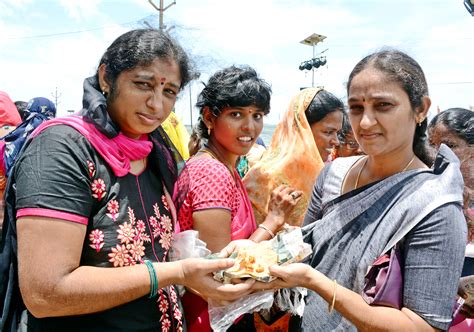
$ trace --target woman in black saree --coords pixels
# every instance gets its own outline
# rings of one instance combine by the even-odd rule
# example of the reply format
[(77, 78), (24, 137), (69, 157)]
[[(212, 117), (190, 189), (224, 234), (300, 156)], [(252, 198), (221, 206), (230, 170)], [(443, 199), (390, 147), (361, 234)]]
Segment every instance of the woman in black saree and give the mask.
[[(366, 156), (338, 158), (323, 169), (315, 185), (303, 228), (305, 240), (313, 246), (313, 255), (308, 264), (301, 263), (271, 267), (271, 273), (280, 278), (269, 284), (257, 283), (254, 288), (263, 289), (302, 286), (310, 289), (302, 318), (292, 322), (290, 330), (315, 331), (429, 331), (446, 330), (449, 326), (461, 271), (466, 240), (466, 225), (461, 208), (463, 185), (458, 160), (449, 148), (442, 146), (433, 164), (426, 146), (427, 114), (430, 104), (425, 76), (418, 63), (406, 54), (396, 50), (384, 50), (367, 56), (358, 63), (349, 76), (347, 88), (350, 121), (356, 138)], [(403, 290), (400, 309), (384, 306), (369, 305), (361, 295), (367, 270), (377, 257), (389, 251), (397, 243), (402, 264)]]

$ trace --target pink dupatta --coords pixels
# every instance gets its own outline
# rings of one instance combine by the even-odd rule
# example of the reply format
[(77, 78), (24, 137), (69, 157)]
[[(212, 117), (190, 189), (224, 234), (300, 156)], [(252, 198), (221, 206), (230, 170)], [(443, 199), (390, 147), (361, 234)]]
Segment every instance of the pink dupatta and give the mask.
[(65, 118), (56, 118), (42, 123), (30, 136), (35, 137), (46, 128), (60, 124), (67, 125), (75, 129), (83, 135), (91, 144), (112, 169), (115, 175), (120, 177), (126, 175), (130, 170), (130, 161), (142, 159), (148, 156), (153, 147), (153, 143), (148, 140), (148, 135), (144, 135), (139, 139), (133, 139), (126, 136), (120, 132), (117, 136), (110, 138), (105, 135), (96, 128), (94, 124), (84, 121), (82, 116), (73, 115)]

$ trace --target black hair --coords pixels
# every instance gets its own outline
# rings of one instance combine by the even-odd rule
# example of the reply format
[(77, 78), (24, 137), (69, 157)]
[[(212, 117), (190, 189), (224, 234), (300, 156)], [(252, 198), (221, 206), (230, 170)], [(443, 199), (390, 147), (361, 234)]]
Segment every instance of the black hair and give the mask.
[(23, 101), (15, 101), (14, 103), (19, 113), (22, 120), (23, 122), (28, 117), (29, 113), (28, 109), (27, 111), (28, 103), (29, 102)]
[(325, 90), (320, 90), (315, 96), (305, 111), (305, 113), (308, 123), (311, 125), (322, 120), (324, 118), (329, 114), (333, 112), (339, 111), (344, 113), (344, 105), (342, 101), (331, 93)]
[(441, 124), (447, 128), (452, 131), (459, 137), (472, 146), (474, 143), (474, 112), (467, 109), (461, 108), (451, 108), (437, 114), (430, 122), (428, 128), (431, 129), (435, 127), (436, 125)]
[(341, 143), (345, 143), (346, 136), (352, 131), (352, 128), (350, 123), (349, 118), (346, 112), (344, 110), (343, 115), (343, 121), (341, 130), (337, 133), (338, 139), (340, 142)]
[(195, 129), (199, 137), (208, 139), (207, 127), (203, 120), (204, 109), (208, 108), (216, 118), (225, 108), (254, 106), (265, 114), (269, 113), (270, 109), (271, 87), (267, 82), (260, 78), (256, 71), (249, 66), (231, 66), (218, 71), (210, 77), (204, 88), (199, 95), (196, 106), (200, 111), (200, 117)]
[[(115, 88), (115, 84), (118, 77), (123, 71), (130, 70), (138, 66), (147, 66), (157, 59), (168, 61), (175, 61), (179, 67), (181, 82), (180, 90), (191, 80), (192, 75), (190, 62), (186, 53), (183, 49), (168, 33), (155, 29), (137, 29), (125, 33), (117, 38), (107, 49), (100, 61), (99, 65), (106, 64), (105, 79), (110, 86), (112, 95)], [(96, 75), (98, 78), (98, 70)]]
[[(398, 50), (392, 49), (386, 49), (374, 53), (367, 56), (358, 62), (350, 74), (347, 84), (347, 89), (348, 95), (351, 84), (353, 78), (362, 71), (367, 68), (373, 68), (384, 73), (389, 79), (399, 84), (403, 90), (407, 93), (413, 112), (419, 107), (423, 105), (423, 98), (429, 95), (427, 82), (423, 71), (419, 64), (410, 56)], [(431, 166), (433, 162), (433, 155), (427, 143), (427, 136), (426, 131), (428, 121), (426, 117), (419, 126), (417, 124), (414, 135), (413, 149), (416, 156), (427, 165)]]

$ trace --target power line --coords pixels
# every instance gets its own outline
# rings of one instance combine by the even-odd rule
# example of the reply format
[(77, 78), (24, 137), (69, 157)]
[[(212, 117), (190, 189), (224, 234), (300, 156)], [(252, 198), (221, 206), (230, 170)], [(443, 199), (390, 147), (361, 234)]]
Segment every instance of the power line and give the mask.
[(134, 24), (145, 22), (147, 18), (151, 16), (155, 16), (156, 15), (151, 15), (144, 18), (133, 21), (111, 25), (94, 28), (81, 30), (54, 33), (38, 35), (30, 36), (23, 36), (7, 37), (4, 39), (15, 40), (33, 39), (40, 38), (46, 38), (60, 36), (76, 34), (93, 31), (102, 30), (114, 27), (118, 25), (120, 26), (124, 26)]

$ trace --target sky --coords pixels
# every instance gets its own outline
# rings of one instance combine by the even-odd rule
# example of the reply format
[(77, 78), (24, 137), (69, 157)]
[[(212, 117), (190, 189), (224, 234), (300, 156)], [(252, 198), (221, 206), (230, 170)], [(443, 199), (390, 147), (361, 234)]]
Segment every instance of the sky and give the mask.
[[(175, 110), (185, 124), (195, 123), (199, 113), (193, 106), (203, 83), (216, 71), (230, 65), (249, 65), (256, 69), (260, 76), (272, 85), (272, 110), (265, 120), (269, 124), (276, 124), (292, 98), (302, 87), (312, 86), (312, 72), (298, 70), (301, 63), (312, 58), (313, 47), (299, 43), (314, 32), (327, 38), (315, 46), (314, 51), (326, 55), (327, 65), (314, 71), (314, 86), (321, 86), (346, 102), (345, 83), (350, 72), (357, 62), (367, 55), (384, 47), (395, 47), (414, 57), (421, 65), (427, 78), (432, 102), (430, 117), (440, 110), (452, 107), (474, 107), (474, 19), (465, 8), (462, 0), (250, 0), (179, 0), (164, 11), (164, 23), (171, 34), (177, 38), (189, 54), (201, 76), (181, 92)], [(69, 110), (78, 111), (82, 106), (82, 81), (95, 73), (99, 59), (114, 39), (130, 29), (159, 25), (158, 12), (147, 0), (0, 0), (0, 90), (7, 92), (13, 100), (26, 100), (39, 96), (48, 98), (57, 103), (58, 115), (67, 115)], [(164, 0), (165, 6), (171, 4), (171, 0)], [(159, 6), (160, 0), (153, 0)]]

